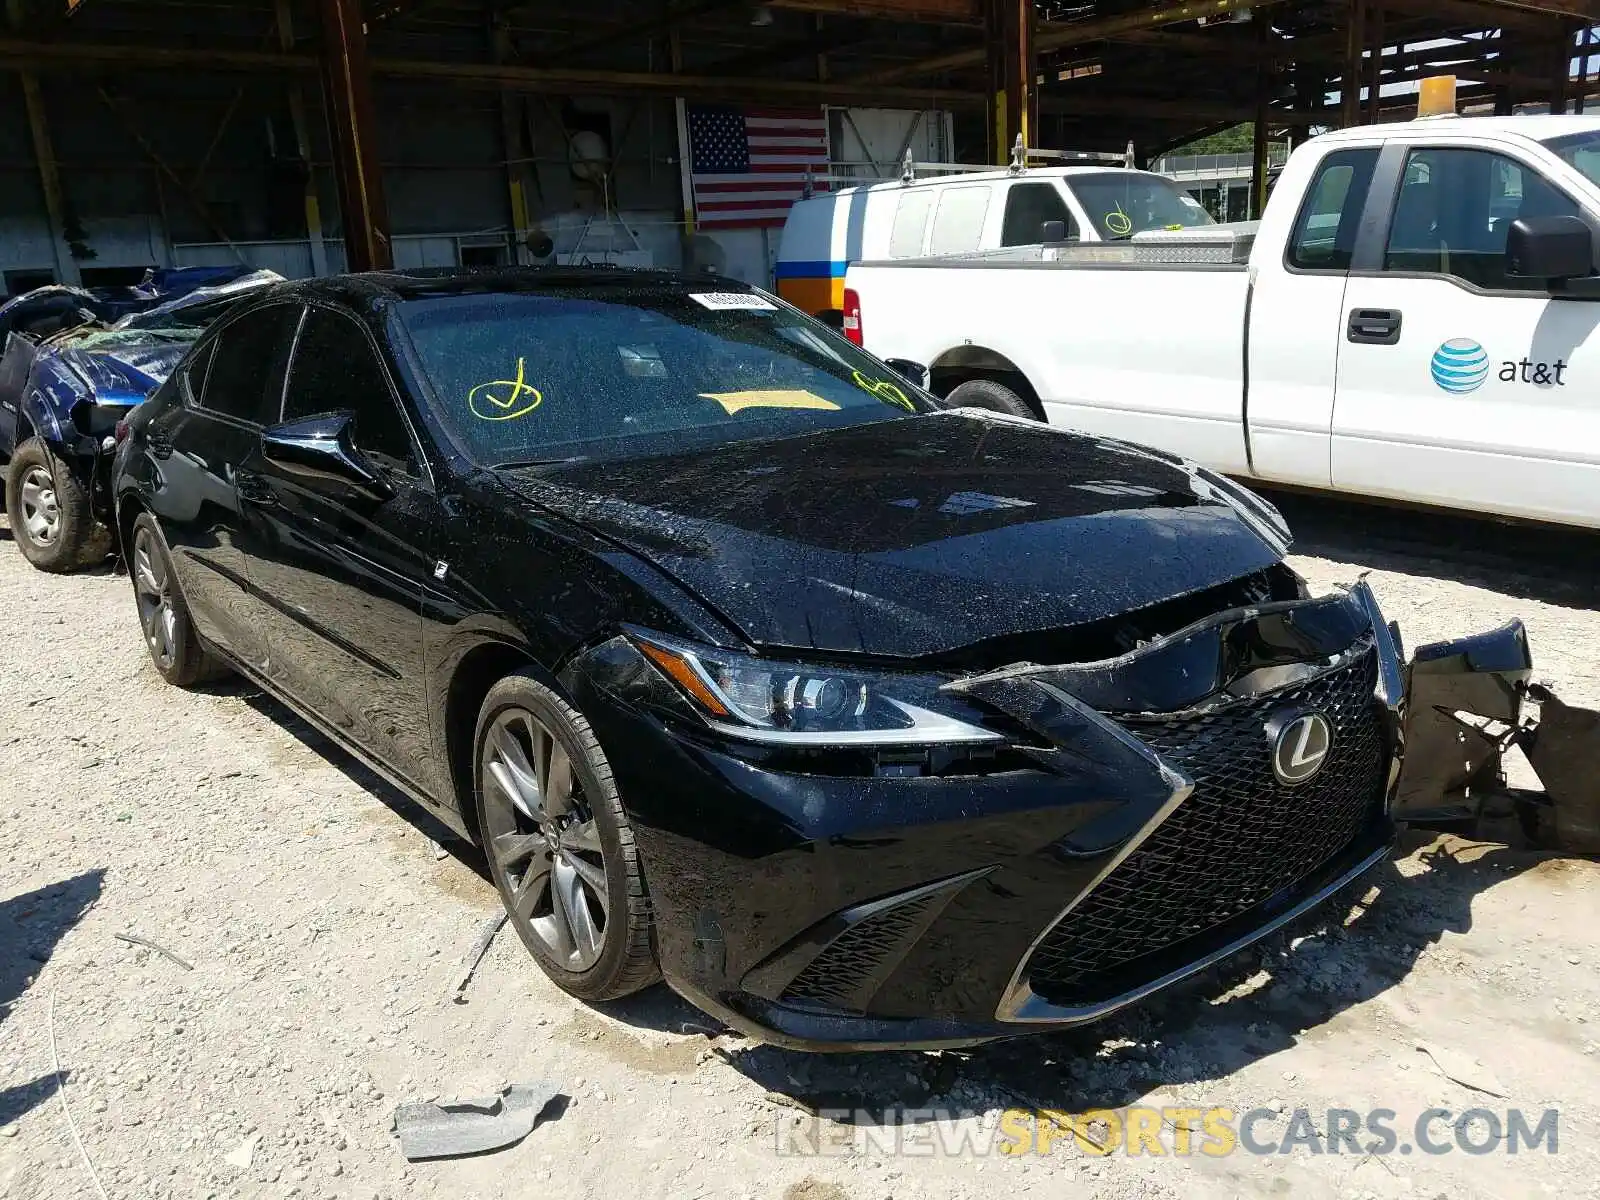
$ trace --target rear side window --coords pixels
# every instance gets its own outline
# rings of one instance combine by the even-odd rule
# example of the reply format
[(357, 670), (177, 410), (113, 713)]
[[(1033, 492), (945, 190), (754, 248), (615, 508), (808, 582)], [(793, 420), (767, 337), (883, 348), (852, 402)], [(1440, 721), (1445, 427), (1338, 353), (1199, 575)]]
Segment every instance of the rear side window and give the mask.
[(1288, 251), (1289, 265), (1302, 270), (1346, 271), (1350, 269), (1356, 237), (1379, 151), (1376, 147), (1335, 151), (1324, 158), (1318, 168), (1296, 220)]
[(218, 414), (261, 425), (277, 423), (281, 406), (285, 368), (289, 351), (303, 309), (297, 304), (276, 304), (249, 312), (229, 323), (215, 340), (201, 401), (202, 407)]
[(1007, 195), (1002, 237), (1002, 246), (1029, 245), (1043, 241), (1043, 225), (1051, 221), (1062, 221), (1067, 238), (1075, 238), (1077, 234), (1076, 226), (1064, 201), (1056, 187), (1047, 183), (1024, 183), (1012, 185)]
[(893, 258), (921, 256), (924, 237), (934, 195), (931, 189), (910, 190), (899, 196), (891, 236), (889, 254)]
[(978, 250), (992, 188), (986, 185), (947, 188), (941, 191), (933, 225), (930, 252), (935, 255), (967, 252)]
[(296, 345), (285, 398), (283, 420), (290, 421), (316, 415), (347, 410), (355, 413), (354, 437), (359, 449), (406, 465), (415, 459), (404, 421), (392, 393), (387, 372), (375, 352), (365, 331), (351, 318), (329, 309), (310, 308)]

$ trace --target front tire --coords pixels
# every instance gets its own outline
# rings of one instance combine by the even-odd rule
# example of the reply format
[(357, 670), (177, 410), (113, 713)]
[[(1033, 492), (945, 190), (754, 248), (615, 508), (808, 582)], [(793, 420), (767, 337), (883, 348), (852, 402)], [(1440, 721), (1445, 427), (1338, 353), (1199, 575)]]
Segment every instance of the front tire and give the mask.
[(67, 573), (92, 564), (108, 555), (111, 545), (110, 533), (93, 515), (89, 496), (67, 465), (38, 437), (27, 440), (13, 455), (6, 484), (6, 511), (17, 547), (30, 564), (49, 573)]
[(528, 673), (518, 672), (496, 683), (484, 701), (476, 728), (474, 788), (479, 827), (492, 876), (515, 929), (542, 969), (562, 989), (585, 1001), (611, 1000), (636, 992), (658, 980), (647, 893), (631, 827), (621, 804), (607, 760), (590, 726), (579, 712)]
[(148, 513), (141, 513), (133, 524), (128, 566), (135, 592), (142, 632), (154, 665), (165, 681), (181, 688), (221, 679), (229, 673), (229, 668), (206, 647), (197, 634), (157, 523)]

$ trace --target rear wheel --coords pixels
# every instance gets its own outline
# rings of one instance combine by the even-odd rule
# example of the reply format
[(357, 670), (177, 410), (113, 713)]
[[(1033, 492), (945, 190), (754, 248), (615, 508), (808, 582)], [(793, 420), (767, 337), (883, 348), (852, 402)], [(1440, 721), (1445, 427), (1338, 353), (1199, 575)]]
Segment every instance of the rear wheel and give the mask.
[(946, 397), (947, 406), (977, 408), (1032, 420), (1039, 420), (1038, 415), (1025, 398), (1008, 386), (992, 379), (980, 378), (969, 380), (956, 386)]
[(63, 574), (104, 559), (111, 546), (109, 531), (94, 518), (88, 494), (65, 463), (36, 437), (20, 445), (12, 459), (6, 486), (6, 508), (13, 536), (21, 553), (37, 569)]
[(207, 648), (197, 634), (172, 567), (170, 557), (154, 518), (141, 513), (134, 523), (129, 565), (141, 626), (154, 665), (165, 681), (184, 688), (228, 675), (228, 667)]
[(480, 829), (492, 875), (517, 932), (547, 975), (560, 987), (583, 1000), (610, 1000), (638, 991), (659, 978), (653, 949), (647, 895), (631, 828), (620, 802), (607, 761), (586, 719), (559, 696), (527, 674), (516, 673), (497, 683), (485, 699), (477, 725), (475, 787)]

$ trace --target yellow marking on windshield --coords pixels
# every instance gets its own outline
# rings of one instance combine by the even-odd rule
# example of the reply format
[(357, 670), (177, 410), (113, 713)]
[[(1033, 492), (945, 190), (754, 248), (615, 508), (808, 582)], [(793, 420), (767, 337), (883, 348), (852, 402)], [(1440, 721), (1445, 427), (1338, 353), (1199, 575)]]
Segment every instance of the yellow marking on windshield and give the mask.
[(1119, 237), (1128, 235), (1132, 231), (1133, 225), (1132, 219), (1123, 211), (1119, 201), (1115, 209), (1104, 216), (1103, 221), (1104, 226), (1108, 233)]
[[(525, 382), (525, 358), (518, 357), (515, 379), (492, 380), (478, 385), (469, 391), (467, 399), (470, 410), (474, 416), (486, 421), (505, 421), (519, 418), (533, 411), (542, 403), (543, 395), (538, 389)], [(504, 400), (491, 389), (507, 389)], [(480, 400), (484, 402), (485, 407), (480, 408)]]
[(916, 411), (915, 406), (902, 389), (889, 380), (879, 380), (870, 378), (858, 370), (853, 370), (853, 380), (858, 387), (883, 401), (912, 412)]
[(804, 390), (773, 390), (752, 390), (724, 393), (701, 393), (700, 397), (718, 402), (729, 416), (750, 408), (836, 411), (840, 408), (838, 404)]

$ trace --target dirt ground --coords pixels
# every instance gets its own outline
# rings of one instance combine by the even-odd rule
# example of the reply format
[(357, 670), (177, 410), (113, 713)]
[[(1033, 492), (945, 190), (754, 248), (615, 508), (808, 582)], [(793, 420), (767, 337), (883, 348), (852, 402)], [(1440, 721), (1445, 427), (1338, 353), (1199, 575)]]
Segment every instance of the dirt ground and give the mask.
[[(58, 579), (28, 569), (0, 532), (0, 1102), (0, 1197), (180, 1196), (567, 1196), (853, 1200), (996, 1196), (1215, 1197), (1600, 1196), (1600, 865), (1501, 846), (1412, 833), (1365, 901), (1307, 934), (1281, 937), (1229, 975), (1089, 1030), (952, 1053), (809, 1056), (748, 1044), (658, 987), (619, 1006), (585, 1007), (548, 985), (512, 935), (496, 941), (460, 1005), (449, 998), (467, 952), (498, 902), (470, 848), (437, 849), (425, 817), (271, 701), (237, 684), (190, 695), (160, 683), (137, 637), (128, 580), (108, 570)], [(1412, 645), (1525, 618), (1542, 676), (1573, 702), (1600, 705), (1600, 538), (1529, 533), (1298, 499), (1284, 504), (1302, 537), (1295, 566), (1320, 586), (1366, 571)], [(1285, 1153), (1095, 1155), (1063, 1139), (1049, 1155), (986, 1153), (1004, 1109), (1037, 1105), (1074, 1113), (1133, 1105), (1255, 1111), (1253, 1142)], [(520, 1145), (466, 1161), (406, 1164), (390, 1125), (398, 1101), (488, 1094), (505, 1084), (545, 1079), (565, 1095)], [(1405, 1146), (1423, 1109), (1450, 1111), (1434, 1131), (1449, 1153), (1370, 1153), (1372, 1136), (1324, 1153), (1330, 1109), (1388, 1109)], [(1497, 1144), (1482, 1113), (1463, 1127), (1483, 1155), (1453, 1147), (1450, 1120), (1471, 1109), (1558, 1113), (1556, 1152)], [(895, 1154), (879, 1128), (810, 1117), (816, 1109), (885, 1109), (915, 1124)], [(978, 1141), (963, 1154), (927, 1153), (922, 1140), (968, 1130)], [(796, 1154), (821, 1127), (850, 1153)], [(146, 937), (184, 961), (117, 939)], [(1111, 1121), (1088, 1131), (1109, 1142)]]

